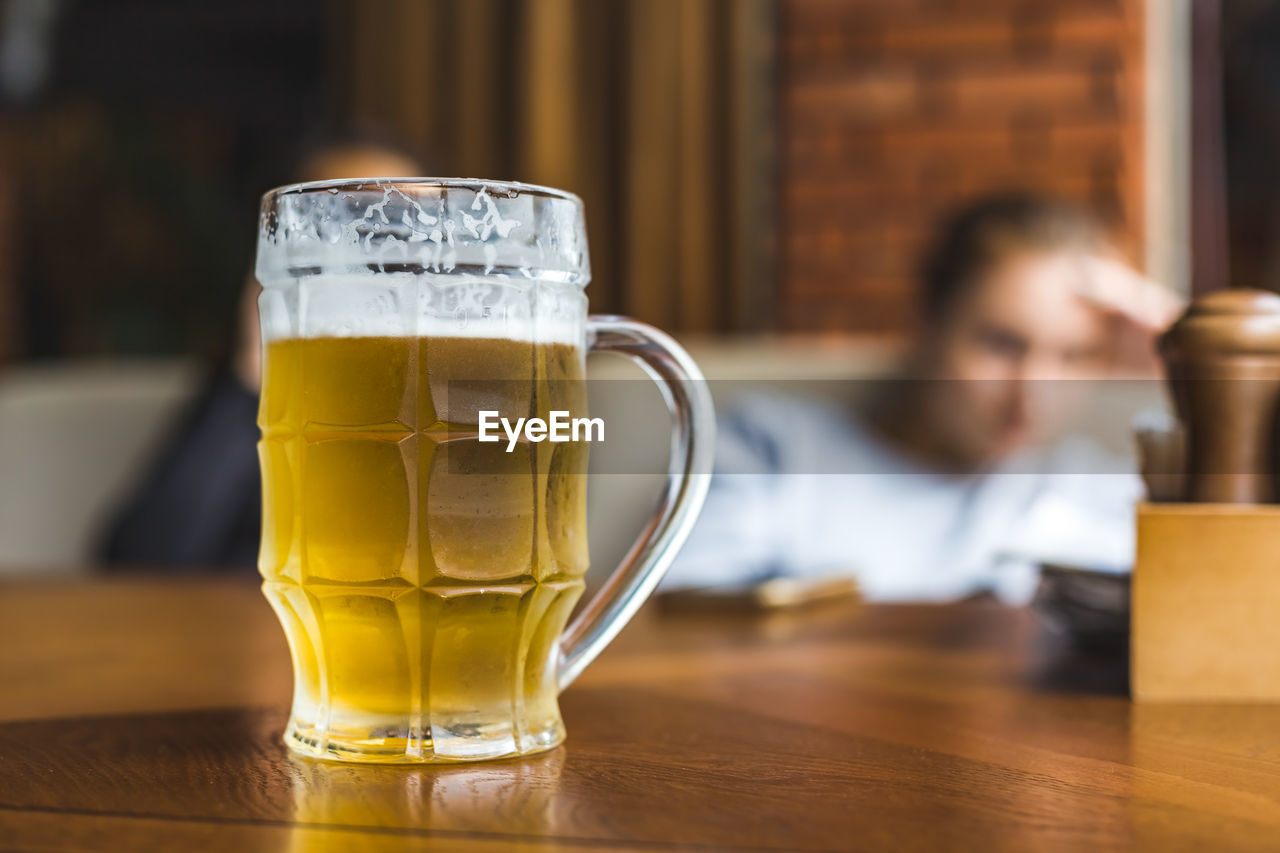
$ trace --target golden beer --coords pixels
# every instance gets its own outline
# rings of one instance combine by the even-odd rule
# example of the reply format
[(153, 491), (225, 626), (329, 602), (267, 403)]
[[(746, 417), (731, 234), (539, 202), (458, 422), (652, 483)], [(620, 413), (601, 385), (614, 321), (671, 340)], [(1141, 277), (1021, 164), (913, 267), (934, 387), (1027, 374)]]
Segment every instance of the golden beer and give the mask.
[(260, 566), (266, 594), (286, 629), (297, 679), (292, 717), (286, 736), (292, 749), (319, 756), (372, 761), (462, 760), (539, 751), (564, 738), (557, 702), (556, 659), (565, 622), (582, 591), (587, 564), (584, 443), (521, 442), (479, 442), (478, 411), (497, 410), (504, 417), (546, 416), (554, 408), (583, 416), (583, 352), (573, 345), (498, 338), (368, 336), (275, 339), (266, 343), (260, 415), (263, 486), (263, 535)]

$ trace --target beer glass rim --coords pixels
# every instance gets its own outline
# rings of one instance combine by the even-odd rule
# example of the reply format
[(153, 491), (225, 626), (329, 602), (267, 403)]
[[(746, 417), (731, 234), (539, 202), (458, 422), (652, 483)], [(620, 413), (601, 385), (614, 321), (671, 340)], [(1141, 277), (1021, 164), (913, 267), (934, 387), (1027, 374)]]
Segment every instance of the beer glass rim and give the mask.
[(452, 189), (496, 193), (511, 198), (528, 195), (570, 202), (580, 208), (583, 206), (581, 198), (575, 193), (547, 186), (523, 182), (470, 178), (405, 177), (383, 177), (342, 178), (317, 181), (298, 182), (279, 186), (266, 191), (261, 199), (265, 205), (271, 203), (283, 196), (321, 191), (330, 192), (360, 192), (379, 191), (393, 185), (396, 189)]
[(271, 189), (261, 197), (256, 272), (263, 285), (320, 274), (365, 275), (370, 272), (407, 271), (426, 274), (539, 279), (584, 285), (591, 279), (585, 229), (584, 207), (578, 195), (550, 187), (515, 182), (460, 178), (408, 177), (368, 177), (295, 183)]

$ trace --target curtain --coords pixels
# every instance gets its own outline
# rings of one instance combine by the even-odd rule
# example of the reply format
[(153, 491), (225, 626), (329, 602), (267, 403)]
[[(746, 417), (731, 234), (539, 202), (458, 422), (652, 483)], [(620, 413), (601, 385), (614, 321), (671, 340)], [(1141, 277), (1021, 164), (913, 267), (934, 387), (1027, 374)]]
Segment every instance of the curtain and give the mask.
[(333, 40), (343, 109), (351, 118), (392, 129), (420, 151), (433, 173), (528, 181), (578, 192), (586, 204), (594, 277), (589, 293), (593, 311), (625, 313), (677, 332), (754, 331), (773, 327), (774, 297), (773, 0), (346, 0), (336, 6)]

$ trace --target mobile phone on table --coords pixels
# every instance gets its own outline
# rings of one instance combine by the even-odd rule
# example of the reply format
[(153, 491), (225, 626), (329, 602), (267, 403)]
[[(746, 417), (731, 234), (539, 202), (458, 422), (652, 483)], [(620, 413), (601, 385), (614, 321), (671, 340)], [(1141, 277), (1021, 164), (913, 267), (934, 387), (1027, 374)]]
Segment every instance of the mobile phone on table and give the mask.
[(835, 601), (857, 601), (860, 597), (858, 585), (853, 575), (846, 572), (801, 577), (778, 575), (718, 585), (673, 590), (660, 593), (656, 598), (663, 609), (680, 610), (715, 609), (769, 611)]

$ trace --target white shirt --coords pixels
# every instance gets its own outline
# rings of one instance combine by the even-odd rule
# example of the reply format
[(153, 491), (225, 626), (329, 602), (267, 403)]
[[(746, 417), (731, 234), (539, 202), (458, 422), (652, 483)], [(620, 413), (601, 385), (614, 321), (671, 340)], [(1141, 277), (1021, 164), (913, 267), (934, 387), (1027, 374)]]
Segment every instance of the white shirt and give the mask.
[(898, 454), (865, 429), (853, 415), (807, 401), (764, 395), (745, 399), (721, 425), (716, 474), (700, 520), (664, 582), (666, 588), (708, 586), (782, 574), (797, 576), (842, 572), (855, 574), (865, 598), (872, 601), (946, 601), (989, 590), (1009, 602), (1027, 602), (1034, 591), (1040, 563), (1053, 563), (1125, 572), (1132, 566), (1135, 533), (1133, 508), (1143, 488), (1131, 465), (1104, 459), (1090, 446), (1074, 441), (1047, 453), (1018, 459), (985, 474), (958, 476), (929, 471)]

